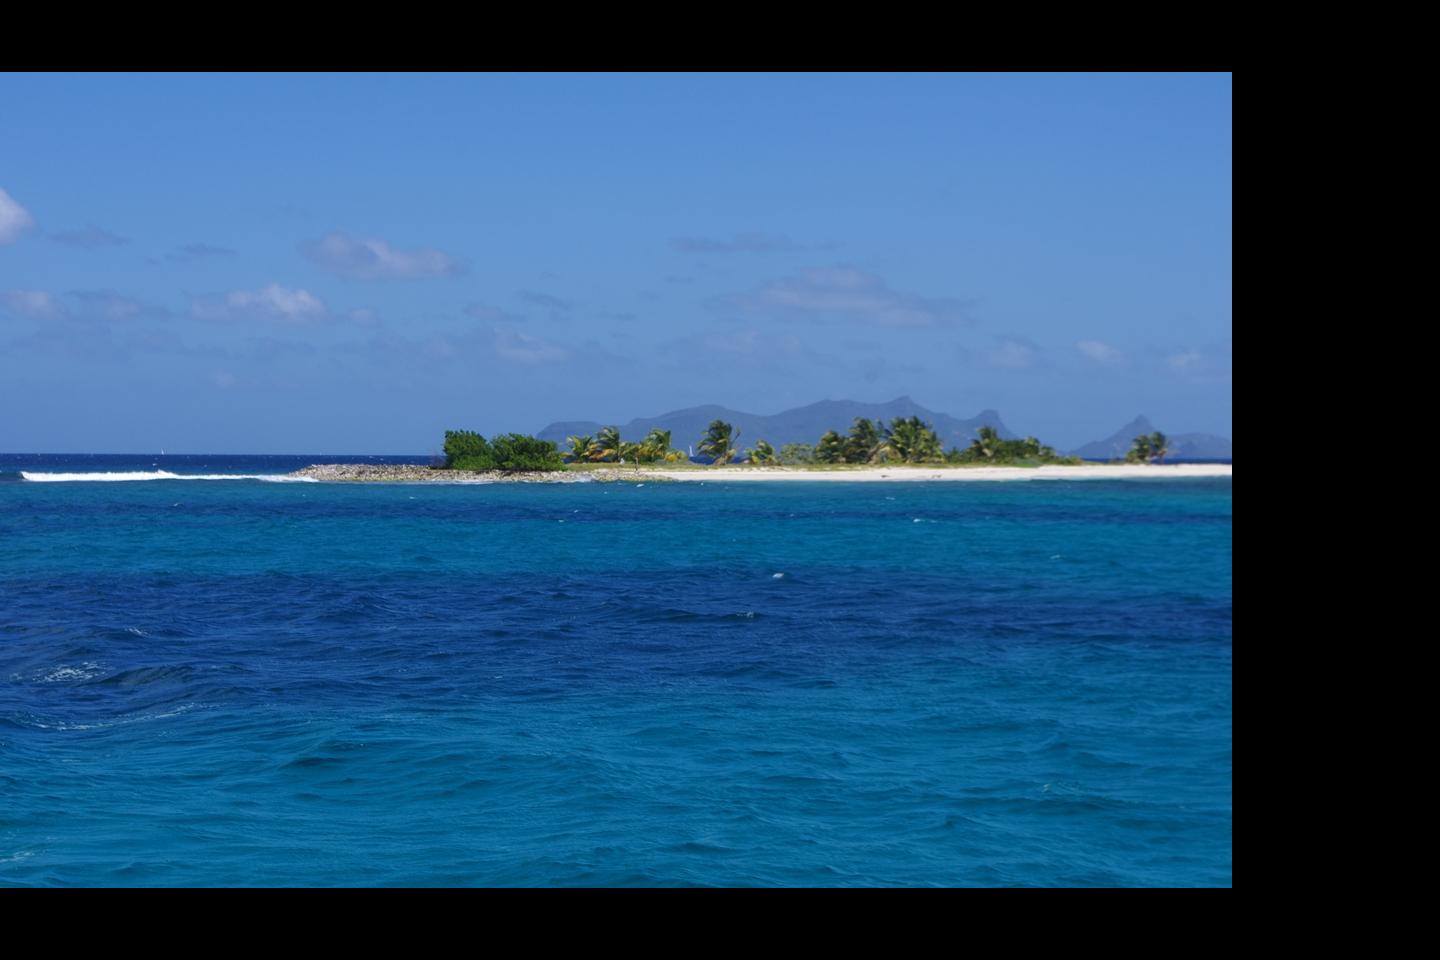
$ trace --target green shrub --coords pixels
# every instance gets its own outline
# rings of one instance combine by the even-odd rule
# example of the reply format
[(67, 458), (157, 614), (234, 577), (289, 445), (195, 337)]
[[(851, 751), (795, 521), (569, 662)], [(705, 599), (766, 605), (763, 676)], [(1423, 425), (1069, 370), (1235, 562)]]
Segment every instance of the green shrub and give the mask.
[(498, 436), (488, 443), (480, 435), (464, 431), (451, 431), (446, 434), (447, 469), (470, 471), (548, 471), (565, 469), (562, 456), (553, 442), (540, 440), (531, 436), (512, 433)]
[(812, 445), (801, 443), (790, 443), (784, 445), (779, 453), (781, 462), (789, 464), (805, 464), (814, 463), (816, 459), (816, 451)]
[(461, 461), (482, 460), (491, 456), (491, 447), (482, 435), (469, 431), (446, 431), (444, 444), (445, 462), (446, 469), (492, 469), (487, 467), (460, 466)]
[(564, 469), (564, 462), (554, 442), (537, 439), (532, 436), (511, 433), (495, 437), (491, 444), (494, 469), (505, 471), (551, 471)]

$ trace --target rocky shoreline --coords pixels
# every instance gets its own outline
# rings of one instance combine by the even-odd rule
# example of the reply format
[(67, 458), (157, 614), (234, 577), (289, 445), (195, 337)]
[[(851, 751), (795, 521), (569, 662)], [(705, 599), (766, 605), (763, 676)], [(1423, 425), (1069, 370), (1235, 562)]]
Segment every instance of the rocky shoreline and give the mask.
[(341, 463), (337, 464), (314, 464), (290, 473), (291, 477), (331, 482), (375, 482), (502, 483), (559, 483), (602, 482), (635, 479), (633, 470), (596, 470), (579, 473), (564, 471), (538, 472), (468, 471), (439, 469), (417, 464), (367, 464)]

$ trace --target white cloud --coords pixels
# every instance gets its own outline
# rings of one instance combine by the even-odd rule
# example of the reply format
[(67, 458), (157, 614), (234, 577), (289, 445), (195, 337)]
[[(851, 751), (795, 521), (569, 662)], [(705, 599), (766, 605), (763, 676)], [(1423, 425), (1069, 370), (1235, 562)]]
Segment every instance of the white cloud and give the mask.
[(148, 309), (140, 302), (112, 291), (75, 291), (71, 294), (80, 302), (82, 315), (91, 319), (111, 321), (124, 321), (131, 320), (147, 312), (157, 312), (152, 308)]
[(499, 307), (492, 305), (480, 303), (472, 303), (464, 308), (463, 313), (476, 319), (489, 322), (501, 321), (506, 322), (514, 322), (521, 319), (508, 313)]
[(1103, 342), (1096, 340), (1081, 340), (1074, 345), (1083, 354), (1094, 361), (1102, 363), (1118, 363), (1124, 360), (1124, 355), (1117, 349)]
[(1169, 365), (1176, 370), (1185, 371), (1194, 369), (1201, 364), (1204, 358), (1197, 350), (1188, 349), (1172, 355), (1167, 358)]
[(804, 270), (797, 276), (780, 278), (764, 285), (755, 294), (740, 298), (737, 304), (748, 311), (767, 310), (804, 315), (819, 319), (837, 317), (886, 326), (922, 326), (972, 322), (968, 314), (969, 303), (952, 298), (931, 298), (892, 289), (883, 278), (858, 268), (841, 265)]
[(334, 232), (319, 240), (305, 245), (304, 252), (311, 261), (326, 271), (346, 279), (367, 280), (410, 279), (441, 276), (454, 276), (464, 272), (464, 263), (432, 248), (419, 248), (408, 251), (398, 250), (382, 240), (357, 238), (341, 232)]
[(192, 304), (192, 315), (199, 319), (212, 320), (266, 320), (294, 324), (303, 324), (323, 321), (331, 318), (328, 309), (318, 297), (303, 289), (289, 289), (273, 283), (261, 289), (232, 291), (220, 297), (197, 300)]
[(776, 337), (767, 337), (754, 328), (733, 332), (710, 332), (701, 336), (699, 343), (701, 349), (708, 353), (751, 354), (762, 353), (768, 356), (779, 354), (795, 354), (801, 352), (802, 346), (798, 338), (792, 335)]
[(571, 302), (544, 292), (529, 290), (522, 290), (517, 293), (521, 299), (529, 303), (558, 312), (565, 312), (574, 308)]
[(495, 330), (494, 349), (501, 358), (514, 362), (526, 364), (536, 364), (561, 361), (569, 358), (569, 351), (545, 339), (515, 330), (496, 327)]
[(0, 309), (13, 315), (42, 320), (59, 320), (92, 324), (123, 323), (146, 318), (155, 319), (164, 318), (167, 314), (165, 308), (147, 304), (111, 290), (72, 290), (62, 298), (46, 291), (13, 289), (0, 292)]
[(34, 219), (29, 212), (11, 197), (4, 189), (0, 187), (0, 246), (12, 243), (19, 238), (20, 234), (35, 225)]
[(0, 292), (0, 307), (13, 314), (32, 319), (51, 319), (65, 315), (64, 307), (48, 291), (12, 289)]
[(993, 366), (1005, 369), (1022, 369), (1033, 365), (1038, 350), (1035, 345), (1022, 338), (1012, 337), (999, 337), (996, 346), (989, 352), (989, 362)]

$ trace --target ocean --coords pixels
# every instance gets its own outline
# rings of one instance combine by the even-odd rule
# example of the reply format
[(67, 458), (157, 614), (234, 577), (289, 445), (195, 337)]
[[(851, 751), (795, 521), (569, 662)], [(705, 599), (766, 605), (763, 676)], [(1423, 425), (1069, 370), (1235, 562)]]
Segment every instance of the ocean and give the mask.
[(284, 482), (279, 475), (309, 463), (362, 458), (0, 455), (0, 886), (293, 885), (1231, 886), (1232, 880), (1232, 491), (1230, 479), (923, 483), (377, 485)]

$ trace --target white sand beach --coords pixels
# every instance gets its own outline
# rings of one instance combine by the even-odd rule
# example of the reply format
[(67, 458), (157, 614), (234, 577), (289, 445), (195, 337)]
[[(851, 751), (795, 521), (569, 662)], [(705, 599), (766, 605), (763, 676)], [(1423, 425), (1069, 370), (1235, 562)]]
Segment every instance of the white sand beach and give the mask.
[(829, 468), (770, 466), (693, 466), (678, 468), (616, 464), (550, 472), (501, 473), (438, 470), (420, 465), (344, 464), (315, 464), (289, 474), (286, 478), (341, 482), (514, 483), (639, 482), (649, 481), (712, 482), (875, 482), (1006, 481), (1113, 479), (1158, 480), (1180, 478), (1231, 477), (1229, 464), (1121, 465), (1046, 466), (1031, 468), (1014, 467), (882, 466), (844, 466)]
[[(1124, 479), (1157, 479), (1231, 477), (1232, 466), (1228, 464), (1118, 465), (1096, 464), (1075, 466), (1007, 467), (966, 467), (874, 466), (825, 470), (779, 467), (710, 467), (670, 470), (646, 467), (635, 469), (633, 474), (636, 479), (652, 478), (682, 481), (759, 481), (840, 482), (1049, 480)], [(631, 470), (616, 470), (618, 477), (629, 478)]]

